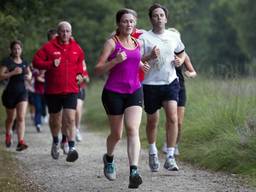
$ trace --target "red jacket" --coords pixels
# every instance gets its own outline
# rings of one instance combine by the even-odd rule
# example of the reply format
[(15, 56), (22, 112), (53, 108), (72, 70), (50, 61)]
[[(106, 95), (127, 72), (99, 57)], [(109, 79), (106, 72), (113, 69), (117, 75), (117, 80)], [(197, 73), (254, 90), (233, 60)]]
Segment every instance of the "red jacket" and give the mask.
[[(33, 61), (33, 67), (40, 69), (46, 69), (45, 78), (45, 94), (57, 94), (78, 93), (79, 91), (79, 87), (77, 83), (76, 76), (79, 74), (83, 74), (83, 65), (82, 63), (84, 59), (84, 53), (80, 46), (76, 42), (74, 39), (71, 39), (69, 44), (60, 44), (58, 36), (48, 42), (42, 46), (42, 48), (38, 50), (34, 56)], [(57, 58), (61, 58), (59, 67), (54, 67), (54, 59), (59, 59)]]
[[(139, 38), (142, 33), (143, 35), (143, 31), (139, 29), (135, 28), (136, 29), (132, 32), (131, 36), (137, 39)], [(144, 72), (142, 68), (141, 69), (140, 67), (138, 76), (140, 81), (141, 83), (144, 79)]]

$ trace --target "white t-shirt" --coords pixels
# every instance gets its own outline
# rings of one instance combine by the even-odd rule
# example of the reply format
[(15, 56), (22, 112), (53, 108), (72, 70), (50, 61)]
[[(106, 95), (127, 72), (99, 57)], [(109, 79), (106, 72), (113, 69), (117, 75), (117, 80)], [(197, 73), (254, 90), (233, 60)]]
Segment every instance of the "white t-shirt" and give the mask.
[(142, 42), (142, 49), (141, 47), (142, 56), (146, 56), (150, 54), (152, 50), (155, 46), (160, 49), (160, 55), (157, 59), (149, 60), (148, 62), (151, 67), (148, 73), (145, 74), (145, 78), (142, 84), (153, 85), (166, 85), (170, 83), (177, 78), (175, 68), (175, 64), (173, 63), (174, 59), (175, 53), (181, 53), (184, 49), (184, 45), (181, 40), (179, 34), (172, 31), (166, 30), (161, 34), (156, 34), (151, 31), (144, 32), (139, 38)]

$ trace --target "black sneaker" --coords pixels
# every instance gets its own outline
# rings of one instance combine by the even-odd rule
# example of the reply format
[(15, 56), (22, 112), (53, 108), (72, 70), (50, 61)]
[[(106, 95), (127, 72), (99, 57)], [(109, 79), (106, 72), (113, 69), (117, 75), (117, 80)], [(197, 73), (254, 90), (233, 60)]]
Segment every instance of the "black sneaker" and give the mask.
[(138, 172), (136, 171), (138, 170), (133, 170), (130, 176), (129, 177), (129, 184), (128, 188), (134, 188), (132, 189), (137, 188), (138, 188), (141, 183), (142, 185), (142, 179)]
[(29, 146), (24, 143), (20, 144), (22, 143), (19, 143), (16, 148), (16, 151), (22, 151), (28, 148), (28, 147)]
[(76, 148), (71, 148), (68, 153), (67, 156), (66, 161), (69, 162), (73, 162), (77, 160), (78, 158), (78, 152), (74, 149)]

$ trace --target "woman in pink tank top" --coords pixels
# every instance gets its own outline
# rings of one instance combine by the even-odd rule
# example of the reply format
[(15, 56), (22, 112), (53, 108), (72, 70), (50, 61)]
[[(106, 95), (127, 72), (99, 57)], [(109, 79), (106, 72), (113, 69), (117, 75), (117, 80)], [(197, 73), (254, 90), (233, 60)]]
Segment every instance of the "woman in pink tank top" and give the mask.
[(107, 152), (103, 155), (104, 169), (104, 174), (108, 180), (116, 180), (116, 169), (114, 159), (114, 150), (117, 144), (122, 137), (123, 125), (125, 125), (127, 136), (127, 147), (130, 170), (129, 183), (128, 188), (138, 188), (142, 181), (142, 179), (138, 171), (138, 165), (140, 149), (139, 128), (141, 122), (142, 112), (142, 90), (140, 82), (138, 78), (138, 72), (143, 63), (141, 63), (140, 48), (139, 44), (131, 35), (135, 27), (137, 15), (136, 12), (130, 9), (121, 9), (116, 13), (117, 34), (106, 41), (102, 52), (95, 67), (95, 74), (98, 75), (108, 72), (108, 77), (102, 92), (102, 102), (109, 119), (110, 125), (110, 133), (107, 138)]

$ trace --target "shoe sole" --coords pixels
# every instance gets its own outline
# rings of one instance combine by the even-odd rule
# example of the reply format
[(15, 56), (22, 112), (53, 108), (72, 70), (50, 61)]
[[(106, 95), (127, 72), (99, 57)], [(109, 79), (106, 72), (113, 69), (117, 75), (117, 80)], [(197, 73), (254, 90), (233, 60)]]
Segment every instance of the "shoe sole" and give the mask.
[(138, 186), (142, 184), (142, 178), (139, 176), (136, 177), (138, 178), (133, 178), (135, 179), (131, 182), (130, 180), (130, 183), (128, 187), (129, 188), (134, 189), (140, 187)]
[(172, 168), (168, 168), (164, 167), (166, 170), (171, 171), (178, 171), (180, 170), (176, 167)]
[(51, 153), (51, 155), (54, 160), (58, 160), (59, 158), (59, 152), (57, 156), (56, 154), (56, 156)]
[(77, 160), (78, 158), (78, 152), (75, 150), (71, 151), (70, 151), (67, 156), (66, 161), (69, 162), (73, 162)]
[(153, 172), (159, 172), (160, 168), (160, 164), (159, 167), (157, 169), (153, 168), (150, 167), (152, 173)]
[(26, 145), (21, 146), (23, 147), (16, 148), (16, 151), (22, 151), (27, 149), (29, 147)]

